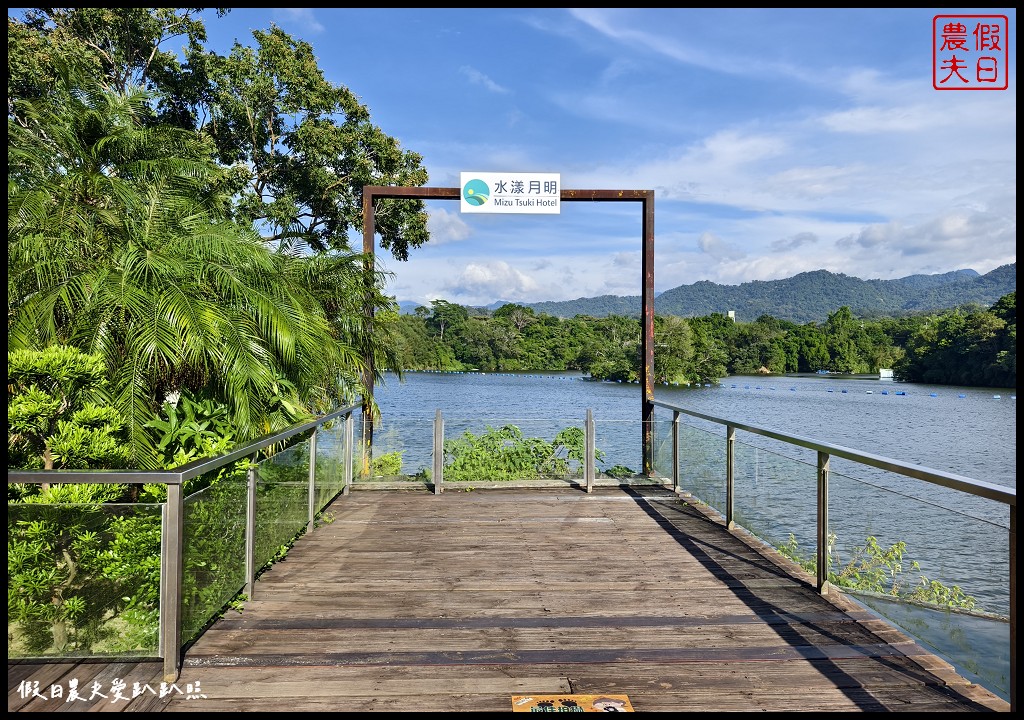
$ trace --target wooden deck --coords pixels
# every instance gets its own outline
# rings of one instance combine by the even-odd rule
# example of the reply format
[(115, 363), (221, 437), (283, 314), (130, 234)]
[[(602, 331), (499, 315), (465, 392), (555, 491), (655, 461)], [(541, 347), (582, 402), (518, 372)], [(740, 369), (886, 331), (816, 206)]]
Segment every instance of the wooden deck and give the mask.
[[(299, 540), (286, 559), (265, 572), (242, 612), (228, 611), (186, 652), (179, 682), (160, 699), (160, 665), (9, 665), (9, 711), (120, 711), (209, 712), (266, 711), (512, 711), (512, 696), (626, 695), (635, 711), (1009, 711), (1009, 703), (957, 675), (953, 668), (842, 595), (818, 596), (811, 577), (741, 533), (728, 533), (719, 519), (659, 487), (597, 488), (592, 495), (575, 488), (453, 491), (436, 496), (424, 491), (358, 491), (338, 499), (328, 510), (335, 520)], [(94, 685), (108, 697), (67, 703), (67, 690), (73, 678), (82, 694)], [(52, 684), (63, 686), (62, 698), (25, 698), (24, 682), (36, 680), (44, 697)], [(153, 689), (128, 702), (110, 699), (115, 678), (126, 684), (120, 695), (130, 699), (135, 683)]]

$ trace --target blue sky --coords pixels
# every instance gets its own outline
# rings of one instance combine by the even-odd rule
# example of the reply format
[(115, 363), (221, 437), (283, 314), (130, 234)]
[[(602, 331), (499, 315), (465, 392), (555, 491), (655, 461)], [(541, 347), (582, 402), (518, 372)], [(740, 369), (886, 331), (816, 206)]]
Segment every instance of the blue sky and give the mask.
[[(1016, 17), (1014, 9), (434, 9), (239, 9), (207, 20), (210, 48), (226, 54), (234, 41), (251, 44), (251, 31), (277, 26), (312, 45), (327, 79), (352, 90), (369, 109), (373, 123), (424, 158), (430, 186), (458, 187), (462, 171), (560, 173), (562, 188), (655, 190), (655, 291), (704, 280), (731, 285), (823, 269), (865, 279), (890, 279), (970, 268), (982, 273), (1016, 260)], [(468, 306), (498, 301), (532, 302), (640, 293), (641, 216), (639, 203), (566, 203), (558, 215), (462, 214), (456, 201), (429, 202), (431, 241), (400, 263), (381, 250), (378, 262), (393, 275), (388, 292), (401, 300), (426, 304), (437, 297)], [(940, 91), (933, 88), (933, 16), (938, 15), (1007, 15), (1009, 30), (1008, 90)]]

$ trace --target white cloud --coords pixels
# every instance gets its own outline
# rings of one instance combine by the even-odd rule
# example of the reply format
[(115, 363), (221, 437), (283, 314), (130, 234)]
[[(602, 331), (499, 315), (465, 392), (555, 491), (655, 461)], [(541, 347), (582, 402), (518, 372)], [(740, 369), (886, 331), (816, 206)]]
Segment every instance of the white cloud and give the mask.
[(613, 254), (611, 264), (616, 267), (623, 269), (628, 269), (639, 270), (641, 265), (642, 257), (641, 252), (621, 252)]
[(863, 134), (920, 132), (939, 125), (946, 125), (949, 121), (941, 114), (935, 113), (933, 108), (909, 106), (898, 107), (862, 106), (822, 115), (821, 121), (825, 128), (834, 132)]
[(428, 220), (428, 230), (430, 234), (429, 244), (434, 246), (463, 241), (471, 236), (472, 231), (462, 218), (460, 214), (452, 212), (442, 208), (434, 208), (429, 211)]
[(273, 15), (282, 25), (299, 26), (302, 31), (318, 34), (323, 32), (326, 28), (314, 17), (312, 9), (307, 8), (274, 8)]
[(818, 238), (814, 233), (808, 232), (801, 232), (794, 235), (771, 242), (772, 249), (779, 252), (783, 251), (794, 250), (818, 242)]
[[(914, 225), (895, 222), (867, 226), (857, 234), (840, 238), (835, 245), (843, 250), (858, 249), (884, 253), (894, 261), (908, 260), (917, 263), (924, 259), (925, 266), (940, 268), (952, 258), (968, 258), (980, 267), (968, 266), (981, 272), (1015, 261), (1016, 239), (1015, 216), (995, 212), (964, 209), (944, 212)], [(964, 269), (960, 266), (946, 269)]]
[[(689, 23), (697, 24), (699, 18), (690, 11), (670, 10), (660, 15), (665, 24), (657, 26), (657, 31), (638, 28), (644, 18), (624, 9), (581, 8), (568, 10), (574, 18), (619, 46), (644, 55), (653, 54), (676, 64), (692, 66), (716, 74), (764, 77), (789, 77), (805, 82), (819, 82), (823, 70), (804, 69), (790, 63), (774, 60), (750, 48), (747, 43), (738, 42), (734, 36), (731, 43), (724, 42), (711, 31), (705, 34), (690, 32), (684, 40), (675, 30)], [(728, 17), (724, 14), (708, 26), (728, 24)], [(737, 52), (739, 48), (747, 49), (746, 53)]]
[(697, 243), (700, 250), (716, 260), (725, 260), (730, 261), (737, 260), (745, 256), (746, 253), (740, 248), (725, 242), (720, 238), (709, 232), (705, 232), (699, 236)]
[(837, 193), (850, 191), (850, 187), (863, 173), (863, 168), (854, 165), (845, 167), (829, 166), (808, 167), (806, 166), (792, 167), (771, 175), (766, 179), (775, 195), (784, 195), (802, 200), (812, 200), (836, 195)]
[(472, 84), (480, 85), (492, 92), (500, 94), (507, 94), (511, 92), (508, 88), (503, 87), (481, 72), (468, 66), (463, 66), (458, 69), (460, 73), (469, 79)]
[(450, 293), (451, 297), (484, 298), (515, 300), (527, 298), (539, 288), (532, 278), (503, 261), (468, 263), (457, 277), (450, 281), (442, 283), (442, 289)]

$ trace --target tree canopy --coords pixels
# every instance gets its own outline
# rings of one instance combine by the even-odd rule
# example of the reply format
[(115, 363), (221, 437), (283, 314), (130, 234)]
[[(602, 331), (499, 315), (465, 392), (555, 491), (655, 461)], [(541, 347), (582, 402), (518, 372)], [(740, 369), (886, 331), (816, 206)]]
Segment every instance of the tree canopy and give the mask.
[[(206, 29), (199, 8), (38, 8), (27, 11), (23, 20), (9, 18), (9, 117), (18, 115), (13, 100), (54, 97), (58, 67), (72, 66), (96, 79), (101, 87), (116, 92), (145, 87), (153, 94), (148, 121), (199, 131), (214, 141), (217, 161), (226, 169), (232, 195), (233, 220), (254, 224), (265, 240), (304, 245), (315, 250), (350, 251), (349, 233), (362, 230), (362, 189), (364, 185), (424, 185), (429, 180), (420, 155), (403, 149), (400, 143), (371, 122), (369, 111), (349, 88), (326, 80), (309, 43), (295, 39), (277, 27), (253, 31), (252, 45), (235, 44), (226, 56), (206, 48)], [(375, 226), (381, 246), (400, 260), (428, 240), (424, 202), (410, 199), (376, 199)], [(169, 49), (176, 39), (187, 42), (180, 53)], [(218, 17), (231, 11), (221, 7)]]
[[(68, 346), (102, 357), (110, 382), (109, 395), (128, 425), (134, 462), (144, 466), (156, 463), (154, 423), (166, 398), (183, 394), (217, 401), (229, 409), (240, 440), (253, 437), (362, 395), (365, 370), (398, 369), (386, 319), (398, 314), (394, 301), (383, 294), (384, 273), (367, 274), (365, 258), (350, 247), (349, 234), (362, 231), (362, 186), (426, 183), (422, 160), (372, 123), (367, 109), (350, 89), (326, 81), (310, 46), (275, 28), (254, 32), (252, 46), (236, 44), (227, 56), (208, 50), (202, 8), (37, 8), (9, 20), (8, 132), (9, 138), (9, 348)], [(381, 201), (375, 216), (380, 245), (401, 260), (428, 239), (422, 201)], [(380, 317), (371, 326), (368, 303)]]

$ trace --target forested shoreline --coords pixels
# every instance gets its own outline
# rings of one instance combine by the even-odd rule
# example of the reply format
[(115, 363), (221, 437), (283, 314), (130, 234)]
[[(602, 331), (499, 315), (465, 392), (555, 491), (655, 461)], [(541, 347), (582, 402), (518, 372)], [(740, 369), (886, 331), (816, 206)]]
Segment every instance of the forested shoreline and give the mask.
[[(838, 309), (823, 323), (799, 324), (765, 315), (750, 323), (736, 322), (720, 312), (701, 317), (654, 316), (654, 382), (701, 384), (731, 375), (796, 373), (800, 372), (877, 373), (880, 368), (892, 368), (897, 381), (989, 387), (1016, 387), (1016, 304), (1014, 291), (988, 308), (968, 304), (941, 312), (892, 318), (856, 318), (847, 306)], [(391, 315), (386, 321), (393, 329), (397, 343), (395, 351), (400, 366), (405, 370), (478, 371), (580, 371), (596, 379), (636, 381), (641, 369), (641, 327), (639, 318), (622, 316), (558, 318), (519, 304), (507, 304), (493, 311), (475, 309), (438, 299), (411, 314)]]

